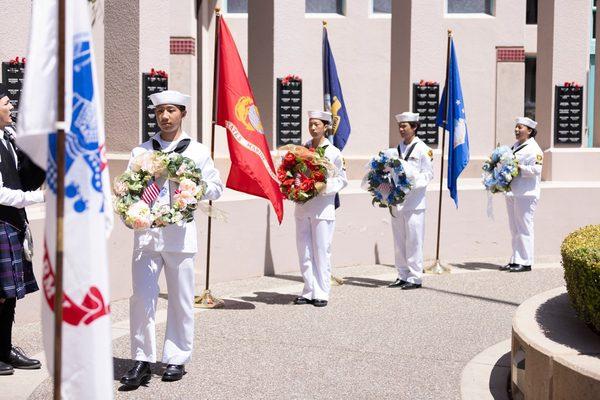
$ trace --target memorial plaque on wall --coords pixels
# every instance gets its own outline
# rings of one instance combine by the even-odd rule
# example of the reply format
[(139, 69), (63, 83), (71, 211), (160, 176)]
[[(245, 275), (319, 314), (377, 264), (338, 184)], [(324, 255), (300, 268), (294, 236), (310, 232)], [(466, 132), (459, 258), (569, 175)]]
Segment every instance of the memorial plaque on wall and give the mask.
[(302, 143), (301, 135), (302, 129), (302, 82), (299, 80), (290, 80), (277, 78), (277, 106), (276, 111), (277, 119), (277, 147), (290, 144), (301, 145)]
[(23, 82), (25, 64), (21, 62), (2, 62), (2, 81), (5, 85), (9, 94), (10, 100), (14, 108), (12, 115), (13, 121), (16, 122), (18, 115), (18, 108)]
[(149, 98), (149, 96), (155, 93), (161, 92), (168, 89), (168, 79), (167, 74), (162, 71), (158, 71), (158, 73), (142, 73), (142, 142), (146, 141), (151, 137), (160, 131), (156, 119), (155, 110), (154, 106)]
[(554, 144), (580, 144), (582, 141), (582, 122), (583, 100), (583, 87), (574, 85), (566, 86), (555, 85), (555, 109)]
[(413, 112), (419, 113), (419, 118), (420, 126), (417, 132), (417, 136), (423, 140), (427, 144), (438, 144), (438, 129), (436, 122), (439, 100), (439, 84), (436, 83), (423, 85), (416, 82), (413, 86)]

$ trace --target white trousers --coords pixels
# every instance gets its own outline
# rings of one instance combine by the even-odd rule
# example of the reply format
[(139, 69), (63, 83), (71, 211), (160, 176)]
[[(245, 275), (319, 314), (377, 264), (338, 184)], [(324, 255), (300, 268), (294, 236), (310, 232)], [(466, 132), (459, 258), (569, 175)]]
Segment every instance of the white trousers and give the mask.
[(509, 224), (512, 240), (512, 254), (510, 262), (523, 265), (532, 266), (534, 259), (534, 223), (533, 219), (538, 199), (532, 196), (520, 197), (506, 196), (506, 200)]
[(304, 287), (301, 296), (310, 299), (329, 300), (329, 296), (331, 285), (331, 246), (335, 225), (335, 221), (325, 220), (321, 220), (313, 218), (296, 218), (296, 240), (300, 267), (304, 282)]
[(184, 365), (191, 357), (194, 334), (194, 319), (193, 312), (194, 290), (194, 253), (134, 251), (132, 266), (133, 293), (130, 299), (130, 327), (132, 358), (141, 361), (156, 362), (156, 345), (155, 316), (159, 289), (158, 280), (161, 271), (164, 265), (168, 294), (167, 322), (163, 352), (162, 363)]
[(409, 282), (418, 284), (422, 284), (423, 264), (423, 242), (425, 227), (425, 210), (404, 211), (395, 211), (396, 217), (391, 217), (391, 222), (395, 247), (395, 265), (398, 271), (399, 279)]

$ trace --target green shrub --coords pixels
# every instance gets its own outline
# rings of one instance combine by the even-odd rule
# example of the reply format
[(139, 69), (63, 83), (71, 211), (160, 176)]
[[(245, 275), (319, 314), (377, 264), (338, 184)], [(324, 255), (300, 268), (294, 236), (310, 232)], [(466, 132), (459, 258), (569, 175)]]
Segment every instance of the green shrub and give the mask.
[(571, 302), (579, 317), (595, 331), (600, 333), (600, 225), (589, 225), (571, 233), (564, 240), (561, 246), (561, 254), (568, 294)]

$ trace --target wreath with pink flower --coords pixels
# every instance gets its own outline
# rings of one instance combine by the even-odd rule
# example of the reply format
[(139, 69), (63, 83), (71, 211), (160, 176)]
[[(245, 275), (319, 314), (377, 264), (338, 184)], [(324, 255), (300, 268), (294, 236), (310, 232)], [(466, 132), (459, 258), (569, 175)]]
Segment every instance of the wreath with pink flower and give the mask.
[[(177, 153), (165, 153), (160, 151), (144, 152), (131, 160), (130, 168), (114, 180), (113, 188), (115, 196), (114, 200), (115, 212), (120, 215), (126, 226), (134, 230), (156, 227), (162, 227), (172, 224), (182, 224), (193, 220), (193, 215), (206, 191), (207, 186), (202, 177), (201, 169), (197, 167), (194, 161)], [(168, 180), (177, 185), (169, 205), (154, 201), (162, 188), (156, 184)]]

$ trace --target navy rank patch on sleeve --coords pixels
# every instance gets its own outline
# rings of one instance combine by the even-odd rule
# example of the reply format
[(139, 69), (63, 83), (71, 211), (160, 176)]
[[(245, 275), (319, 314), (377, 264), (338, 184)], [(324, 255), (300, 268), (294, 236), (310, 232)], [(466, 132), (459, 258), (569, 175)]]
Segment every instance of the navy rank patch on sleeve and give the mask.
[(537, 154), (536, 157), (536, 164), (541, 165), (543, 164), (543, 156), (541, 154)]

